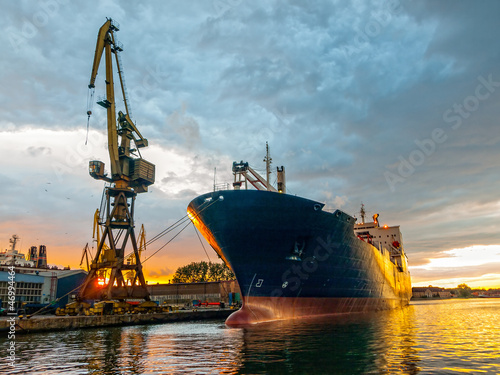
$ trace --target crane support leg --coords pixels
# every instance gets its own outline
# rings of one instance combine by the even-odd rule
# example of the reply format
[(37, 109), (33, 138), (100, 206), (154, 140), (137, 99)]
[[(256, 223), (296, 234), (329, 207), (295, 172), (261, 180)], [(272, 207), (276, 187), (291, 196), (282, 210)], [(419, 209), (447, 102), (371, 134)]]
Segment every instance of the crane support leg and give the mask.
[[(89, 273), (83, 284), (78, 296), (78, 300), (105, 299), (117, 299), (122, 300), (132, 298), (149, 300), (149, 294), (143, 273), (135, 234), (133, 217), (135, 198), (137, 194), (133, 190), (107, 187), (106, 192), (106, 219), (102, 238), (100, 240), (96, 254), (92, 262)], [(129, 241), (136, 261), (133, 265), (125, 264), (127, 245)], [(132, 282), (127, 282), (124, 276), (124, 271), (133, 273)], [(104, 279), (101, 275), (108, 275)]]

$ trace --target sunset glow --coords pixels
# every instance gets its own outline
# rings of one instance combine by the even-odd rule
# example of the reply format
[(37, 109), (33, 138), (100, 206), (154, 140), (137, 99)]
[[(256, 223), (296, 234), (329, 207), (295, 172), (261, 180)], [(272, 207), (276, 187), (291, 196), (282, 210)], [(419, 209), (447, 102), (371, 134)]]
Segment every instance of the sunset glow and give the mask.
[[(183, 2), (134, 3), (109, 0), (96, 7), (77, 2), (13, 3), (3, 9), (3, 42), (0, 135), (4, 160), (0, 174), (2, 193), (0, 208), (0, 250), (6, 249), (13, 234), (20, 235), (19, 250), (26, 254), (31, 246), (47, 245), (48, 264), (78, 269), (86, 243), (96, 253), (92, 232), (94, 211), (100, 207), (105, 183), (89, 176), (89, 160), (104, 161), (106, 173), (110, 174), (106, 110), (95, 103), (89, 120), (86, 103), (96, 44), (96, 32), (110, 16), (121, 25), (118, 36), (124, 45), (122, 73), (126, 79), (132, 119), (150, 145), (140, 150), (141, 157), (155, 165), (155, 183), (136, 199), (134, 221), (137, 231), (144, 223), (148, 241), (184, 216), (191, 199), (220, 187), (232, 188), (232, 161), (245, 161), (260, 173), (265, 167), (263, 160), (267, 141), (272, 159), (270, 182), (277, 181), (276, 166), (286, 166), (286, 192), (316, 201), (360, 219), (359, 209), (363, 202), (368, 220), (380, 213), (380, 224), (400, 227), (414, 285), (469, 286), (500, 286), (500, 238), (497, 224), (500, 217), (500, 138), (497, 126), (500, 115), (500, 67), (495, 46), (499, 25), (490, 6), (457, 2), (452, 6), (412, 2), (375, 2), (364, 5), (324, 2), (313, 7), (302, 1), (289, 6), (271, 2), (214, 1), (201, 2), (196, 6)], [(145, 265), (145, 277), (150, 283), (168, 282), (178, 267), (200, 260), (221, 261), (205, 239), (202, 246), (191, 225), (166, 246), (174, 232), (149, 245), (143, 259), (161, 248)], [(101, 64), (95, 87), (96, 98), (105, 93), (105, 70)], [(115, 75), (116, 111), (124, 111), (123, 98)], [(67, 38), (68, 20), (77, 32)]]
[(469, 247), (444, 251), (442, 252), (443, 256), (439, 258), (430, 259), (428, 264), (421, 266), (414, 267), (415, 269), (422, 268), (429, 270), (443, 269), (447, 268), (466, 267), (477, 266), (494, 263), (500, 263), (500, 245), (474, 245)]
[[(475, 245), (464, 248), (459, 248), (441, 252), (439, 257), (428, 259), (428, 263), (423, 265), (410, 267), (412, 273), (414, 286), (425, 286), (432, 285), (450, 288), (455, 287), (460, 284), (465, 283), (471, 287), (482, 288), (500, 288), (500, 245)], [(449, 278), (442, 277), (450, 274)], [(427, 279), (424, 281), (420, 280), (423, 278)]]

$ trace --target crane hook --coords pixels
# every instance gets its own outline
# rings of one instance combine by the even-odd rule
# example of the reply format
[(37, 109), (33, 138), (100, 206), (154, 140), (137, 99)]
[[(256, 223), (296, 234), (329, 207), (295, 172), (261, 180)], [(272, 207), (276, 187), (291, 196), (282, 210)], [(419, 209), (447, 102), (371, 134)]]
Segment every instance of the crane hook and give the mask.
[(86, 139), (85, 144), (86, 146), (88, 141), (89, 127), (90, 117), (92, 112), (91, 111), (87, 111), (88, 116), (87, 123), (87, 128)]

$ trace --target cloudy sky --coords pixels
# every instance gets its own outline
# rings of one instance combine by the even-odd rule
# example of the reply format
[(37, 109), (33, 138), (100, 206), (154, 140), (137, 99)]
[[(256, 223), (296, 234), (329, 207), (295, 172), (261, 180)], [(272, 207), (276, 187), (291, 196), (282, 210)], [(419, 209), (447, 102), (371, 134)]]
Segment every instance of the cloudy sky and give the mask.
[[(87, 93), (97, 34), (108, 16), (121, 24), (117, 37), (124, 45), (122, 57), (133, 118), (151, 146), (142, 152), (143, 157), (157, 165), (155, 186), (137, 199), (136, 223), (144, 223), (149, 239), (184, 215), (189, 200), (212, 189), (215, 167), (218, 183), (230, 182), (232, 160), (246, 160), (260, 171), (268, 140), (274, 164), (287, 166), (288, 192), (313, 199), (355, 215), (363, 201), (369, 215), (379, 212), (382, 223), (401, 226), (414, 284), (452, 287), (464, 282), (471, 286), (500, 286), (500, 239), (498, 228), (500, 213), (500, 49), (498, 44), (500, 3), (496, 1), (351, 1), (255, 1), (233, 0), (139, 2), (46, 0), (38, 2), (0, 0), (2, 32), (0, 36), (0, 139), (2, 147), (0, 222), (0, 245), (5, 248), (14, 232), (22, 238), (21, 249), (40, 244), (48, 245), (49, 263), (78, 267), (83, 246), (92, 243), (92, 217), (100, 202), (103, 184), (88, 176), (88, 160), (100, 159), (107, 163), (105, 110), (95, 104), (87, 133)], [(150, 281), (168, 278), (177, 267), (192, 261), (208, 260), (192, 226), (144, 265)], [(104, 95), (104, 70), (99, 71), (95, 96)], [(163, 244), (155, 243), (146, 252), (152, 253)]]

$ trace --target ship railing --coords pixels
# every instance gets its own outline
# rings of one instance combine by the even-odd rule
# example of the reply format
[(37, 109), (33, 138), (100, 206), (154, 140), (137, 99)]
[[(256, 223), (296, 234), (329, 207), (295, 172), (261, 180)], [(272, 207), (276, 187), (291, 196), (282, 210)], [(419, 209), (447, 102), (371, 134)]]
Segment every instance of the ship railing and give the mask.
[(214, 191), (217, 191), (230, 190), (230, 184), (228, 183), (220, 183), (218, 184), (214, 184)]

